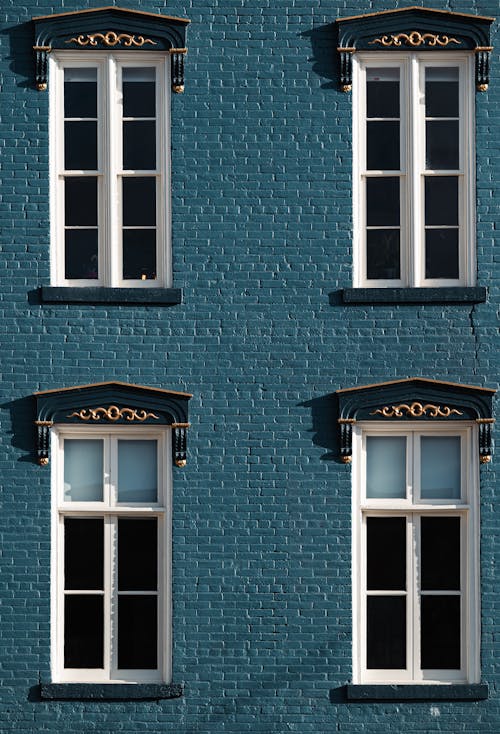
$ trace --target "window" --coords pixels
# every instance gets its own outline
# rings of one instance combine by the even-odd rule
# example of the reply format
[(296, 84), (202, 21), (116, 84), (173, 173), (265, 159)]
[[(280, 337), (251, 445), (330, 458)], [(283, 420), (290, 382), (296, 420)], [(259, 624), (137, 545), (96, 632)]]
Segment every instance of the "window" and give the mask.
[(170, 680), (170, 594), (169, 590), (170, 538), (170, 431), (142, 427), (139, 431), (123, 426), (107, 430), (87, 427), (59, 426), (53, 431), (53, 527), (54, 549), (53, 553), (52, 638), (52, 679), (59, 682), (156, 682)]
[(50, 54), (51, 223), (52, 257), (52, 283), (59, 286), (166, 287), (172, 285), (169, 237), (169, 87), (170, 57), (167, 53), (83, 51), (58, 51)]
[(355, 269), (354, 274), (355, 285), (361, 287), (473, 286), (475, 281), (474, 104), (473, 83), (474, 55), (455, 52), (373, 52), (354, 54), (353, 96)]
[(477, 429), (472, 425), (451, 421), (440, 426), (411, 422), (391, 426), (368, 422), (356, 426), (354, 430), (353, 461), (354, 522), (353, 545), (354, 636), (354, 677), (356, 683), (474, 683), (479, 681), (478, 499)]

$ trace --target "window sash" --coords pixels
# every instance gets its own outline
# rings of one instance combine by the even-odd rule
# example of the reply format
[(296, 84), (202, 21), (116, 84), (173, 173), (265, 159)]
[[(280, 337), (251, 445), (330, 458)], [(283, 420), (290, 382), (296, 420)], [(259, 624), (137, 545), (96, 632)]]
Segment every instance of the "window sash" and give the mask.
[[(54, 83), (50, 85), (50, 101), (51, 109), (49, 130), (51, 145), (51, 224), (52, 260), (51, 265), (52, 281), (57, 285), (81, 287), (94, 287), (99, 286), (152, 288), (172, 286), (170, 246), (170, 211), (169, 176), (170, 165), (169, 114), (169, 55), (147, 52), (135, 52), (133, 56), (117, 52), (93, 52), (89, 54), (67, 51), (57, 51), (49, 57), (50, 73)], [(98, 92), (98, 171), (65, 171), (64, 163), (64, 70), (66, 68), (97, 68)], [(154, 68), (156, 72), (156, 168), (144, 171), (128, 169), (124, 170), (122, 164), (122, 102), (121, 81), (122, 69), (131, 68)], [(98, 277), (67, 278), (65, 268), (65, 178), (97, 176), (98, 190), (97, 262)], [(156, 231), (156, 278), (124, 278), (124, 240), (133, 236), (133, 227), (123, 226), (121, 181), (125, 178), (137, 178), (141, 176), (153, 177), (156, 182), (156, 221), (154, 227), (147, 226), (138, 228), (147, 240), (153, 237), (146, 232)]]
[[(139, 431), (124, 427), (117, 427), (108, 432), (88, 427), (76, 429), (72, 426), (52, 431), (52, 449), (54, 458), (52, 466), (53, 483), (52, 566), (51, 621), (52, 631), (52, 680), (62, 682), (158, 682), (171, 680), (170, 590), (171, 540), (171, 478), (166, 466), (166, 457), (170, 456), (170, 431), (151, 430), (145, 427)], [(103, 669), (89, 668), (64, 668), (64, 608), (66, 596), (82, 594), (102, 595), (104, 603), (104, 665)], [(157, 669), (119, 669), (117, 664), (118, 646), (117, 614), (119, 597), (153, 595), (157, 600)], [(157, 590), (137, 591), (119, 590), (117, 570), (118, 536), (118, 523), (121, 518), (132, 519), (157, 518)], [(65, 540), (64, 535), (64, 523), (68, 518), (102, 519), (104, 524), (104, 583), (102, 591), (66, 589), (64, 569)], [(119, 503), (117, 494), (118, 441), (129, 440), (156, 440), (158, 448), (158, 503)], [(104, 467), (105, 489), (103, 502), (69, 502), (64, 499), (64, 441), (74, 439), (104, 439)]]
[[(353, 186), (355, 255), (354, 264), (354, 282), (356, 287), (375, 287), (450, 286), (473, 285), (475, 276), (475, 249), (474, 134), (474, 100), (472, 90), (473, 57), (457, 53), (438, 54), (410, 52), (386, 54), (382, 59), (380, 52), (363, 52), (354, 56), (353, 139)], [(424, 98), (425, 68), (451, 67), (459, 69), (460, 130), (459, 135), (460, 167), (451, 171), (438, 170), (432, 171), (425, 169), (425, 102)], [(366, 164), (366, 86), (367, 68), (398, 68), (400, 77), (400, 169), (368, 170)], [(425, 176), (458, 176), (459, 187), (458, 202), (458, 277), (442, 278), (425, 277), (426, 230), (424, 188)], [(400, 275), (389, 278), (369, 278), (367, 254), (368, 232), (375, 228), (368, 226), (366, 214), (366, 188), (368, 179), (386, 178), (390, 176), (400, 179)]]

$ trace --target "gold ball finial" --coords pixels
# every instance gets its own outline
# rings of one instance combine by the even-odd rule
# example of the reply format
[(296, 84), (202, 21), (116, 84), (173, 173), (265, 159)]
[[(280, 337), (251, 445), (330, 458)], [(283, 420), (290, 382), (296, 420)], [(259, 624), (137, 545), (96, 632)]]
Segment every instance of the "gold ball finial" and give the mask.
[(491, 455), (481, 455), (480, 458), (480, 463), (482, 464), (486, 464), (491, 462)]
[(40, 466), (45, 466), (49, 464), (49, 458), (47, 457), (41, 457), (38, 462)]
[(38, 83), (36, 86), (38, 91), (46, 91), (47, 89), (47, 83)]
[(179, 94), (184, 92), (184, 85), (173, 85), (173, 92)]
[(179, 459), (175, 461), (176, 466), (180, 468), (184, 468), (185, 467), (187, 463), (186, 459)]
[(343, 464), (351, 464), (352, 462), (352, 456), (342, 456), (341, 459)]

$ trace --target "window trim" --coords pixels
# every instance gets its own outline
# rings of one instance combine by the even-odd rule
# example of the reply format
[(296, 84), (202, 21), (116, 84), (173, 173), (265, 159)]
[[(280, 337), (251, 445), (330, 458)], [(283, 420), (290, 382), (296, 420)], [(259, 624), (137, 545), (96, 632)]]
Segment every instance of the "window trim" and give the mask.
[[(396, 685), (400, 684), (423, 685), (476, 684), (480, 682), (480, 639), (479, 488), (478, 431), (472, 422), (450, 421), (437, 425), (428, 421), (397, 423), (391, 425), (374, 421), (362, 421), (353, 428), (352, 514), (353, 518), (352, 547), (353, 656), (353, 685)], [(465, 577), (465, 597), (462, 604), (462, 644), (465, 678), (448, 674), (442, 678), (426, 678), (421, 670), (418, 675), (415, 668), (407, 673), (389, 675), (383, 671), (369, 673), (362, 663), (365, 648), (366, 630), (363, 584), (365, 564), (364, 518), (368, 516), (409, 516), (421, 517), (430, 513), (437, 515), (469, 516), (462, 533), (467, 535), (466, 548), (462, 547), (462, 552), (465, 556), (462, 572)], [(411, 504), (406, 500), (363, 500), (365, 456), (364, 442), (367, 435), (403, 435), (407, 432), (416, 435), (461, 435), (465, 454), (462, 458), (462, 463), (467, 462), (467, 478), (466, 489), (468, 493), (463, 502), (449, 503), (429, 503), (415, 502)], [(408, 595), (413, 598), (412, 612), (407, 611), (407, 620), (411, 614), (412, 628), (407, 630), (407, 635), (413, 634), (418, 627), (418, 610), (415, 606), (417, 599), (412, 590)], [(412, 650), (416, 650), (418, 639), (414, 639)], [(412, 575), (412, 587), (416, 576)], [(407, 652), (411, 649), (408, 641)]]
[[(49, 94), (50, 191), (51, 284), (56, 287), (142, 289), (173, 288), (171, 226), (170, 90), (167, 82), (170, 72), (171, 58), (167, 52), (136, 51), (132, 54), (122, 51), (114, 51), (56, 50), (49, 57), (49, 74), (52, 81)], [(122, 254), (119, 180), (123, 178), (121, 161), (120, 81), (122, 68), (152, 65), (156, 70), (156, 105), (157, 165), (154, 173), (146, 172), (158, 180), (157, 194), (156, 251), (157, 277), (153, 280), (126, 280), (121, 277)], [(77, 171), (66, 172), (64, 168), (64, 99), (63, 95), (64, 71), (65, 66), (97, 69), (98, 91), (98, 119), (97, 136), (99, 165), (95, 175), (98, 180), (98, 279), (66, 279), (64, 267), (65, 259), (64, 182), (67, 177), (83, 175)]]
[[(172, 679), (172, 604), (171, 581), (172, 529), (172, 492), (171, 431), (169, 427), (88, 426), (58, 425), (51, 430), (51, 440), (53, 456), (51, 479), (52, 489), (51, 512), (51, 674), (53, 683), (66, 684), (86, 684), (93, 683), (114, 685), (131, 683), (144, 684), (170, 683)], [(116, 650), (116, 640), (111, 639), (111, 610), (108, 602), (117, 592), (110, 574), (110, 560), (116, 551), (116, 539), (114, 551), (109, 545), (112, 528), (119, 517), (158, 517), (158, 580), (158, 667), (156, 671), (143, 670), (129, 671), (118, 676), (110, 658)], [(64, 669), (64, 517), (103, 517), (109, 520), (110, 526), (105, 532), (105, 559), (104, 624), (104, 669)], [(128, 440), (149, 439), (158, 441), (158, 503), (122, 504), (107, 502), (64, 502), (62, 494), (64, 484), (63, 479), (64, 439), (85, 438), (102, 438), (117, 443), (119, 436)]]
[[(353, 56), (353, 80), (354, 90), (352, 110), (353, 120), (353, 283), (355, 288), (403, 288), (474, 287), (476, 280), (475, 168), (475, 112), (472, 80), (474, 55), (469, 51), (443, 52), (405, 50), (401, 51), (362, 51)], [(459, 279), (425, 279), (424, 201), (423, 182), (425, 171), (425, 108), (415, 100), (421, 97), (424, 70), (428, 66), (435, 67), (457, 65), (460, 70), (460, 163), (458, 177), (462, 182), (459, 195), (459, 215), (465, 219), (459, 225)], [(365, 69), (373, 65), (401, 68), (400, 95), (401, 167), (397, 175), (401, 180), (400, 225), (400, 278), (392, 280), (372, 279), (366, 278), (366, 228), (365, 223), (366, 203), (362, 181), (377, 172), (366, 171), (363, 165), (366, 138), (365, 131)]]

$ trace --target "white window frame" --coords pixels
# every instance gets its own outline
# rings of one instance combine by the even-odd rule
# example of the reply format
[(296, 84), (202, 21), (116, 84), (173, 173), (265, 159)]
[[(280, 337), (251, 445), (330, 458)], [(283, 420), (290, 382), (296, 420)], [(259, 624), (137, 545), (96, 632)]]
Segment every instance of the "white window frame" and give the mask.
[[(479, 510), (479, 471), (477, 426), (451, 421), (440, 425), (411, 422), (397, 425), (390, 425), (366, 421), (356, 425), (353, 430), (353, 475), (352, 507), (353, 517), (352, 552), (353, 624), (353, 682), (361, 684), (425, 684), (480, 683)], [(417, 583), (419, 550), (416, 546), (415, 530), (420, 517), (430, 516), (460, 516), (462, 520), (461, 548), (462, 560), (461, 650), (462, 670), (423, 670), (419, 668), (420, 646), (420, 627)], [(367, 622), (366, 617), (366, 517), (411, 517), (407, 527), (407, 670), (386, 670), (368, 669), (366, 665)], [(419, 458), (412, 448), (420, 443), (411, 436), (461, 436), (462, 488), (461, 500), (453, 502), (442, 500), (425, 501), (419, 498), (412, 484), (419, 485)], [(407, 436), (407, 499), (378, 499), (366, 498), (366, 436)]]
[[(50, 92), (49, 136), (50, 144), (50, 193), (51, 283), (56, 286), (79, 287), (108, 287), (167, 288), (172, 286), (170, 171), (170, 54), (136, 51), (132, 54), (121, 52), (55, 51), (49, 56)], [(156, 278), (147, 280), (126, 280), (122, 279), (121, 214), (121, 188), (118, 183), (123, 171), (120, 165), (122, 148), (121, 101), (121, 68), (156, 67), (156, 156), (157, 160), (156, 171), (126, 171), (130, 174), (155, 175), (158, 181), (157, 194), (157, 217)], [(64, 67), (97, 68), (98, 84), (98, 169), (96, 173), (98, 180), (98, 265), (99, 277), (95, 279), (65, 279), (64, 203)], [(71, 170), (67, 175), (80, 176), (85, 172)]]
[[(354, 249), (353, 278), (354, 287), (427, 287), (474, 286), (476, 281), (475, 188), (475, 117), (474, 54), (454, 52), (439, 53), (427, 52), (360, 52), (353, 55), (353, 223)], [(425, 279), (424, 174), (434, 173), (425, 169), (425, 91), (424, 68), (439, 67), (457, 66), (459, 70), (460, 100), (460, 124), (459, 129), (460, 169), (456, 171), (435, 170), (436, 175), (456, 174), (459, 178), (459, 279)], [(376, 173), (401, 177), (400, 223), (401, 271), (399, 280), (367, 279), (366, 246), (366, 201), (364, 179)], [(401, 171), (366, 171), (366, 71), (368, 67), (399, 67), (401, 71), (400, 86), (400, 125)]]
[[(171, 625), (171, 544), (172, 500), (171, 433), (169, 427), (162, 430), (143, 428), (136, 430), (124, 426), (111, 429), (92, 427), (56, 426), (51, 431), (52, 469), (51, 623), (51, 673), (53, 682), (76, 683), (147, 683), (170, 682), (172, 674), (171, 651), (172, 646)], [(112, 571), (117, 549), (117, 520), (122, 517), (133, 518), (158, 517), (158, 668), (154, 670), (119, 670), (116, 663), (117, 653), (116, 620), (111, 609), (117, 609), (117, 584)], [(104, 669), (64, 668), (64, 521), (66, 517), (104, 518)], [(118, 440), (156, 440), (158, 449), (158, 501), (154, 503), (118, 503), (116, 488), (112, 483), (117, 474), (117, 461), (116, 448)], [(64, 439), (104, 439), (104, 496), (102, 502), (69, 502), (64, 500)]]

